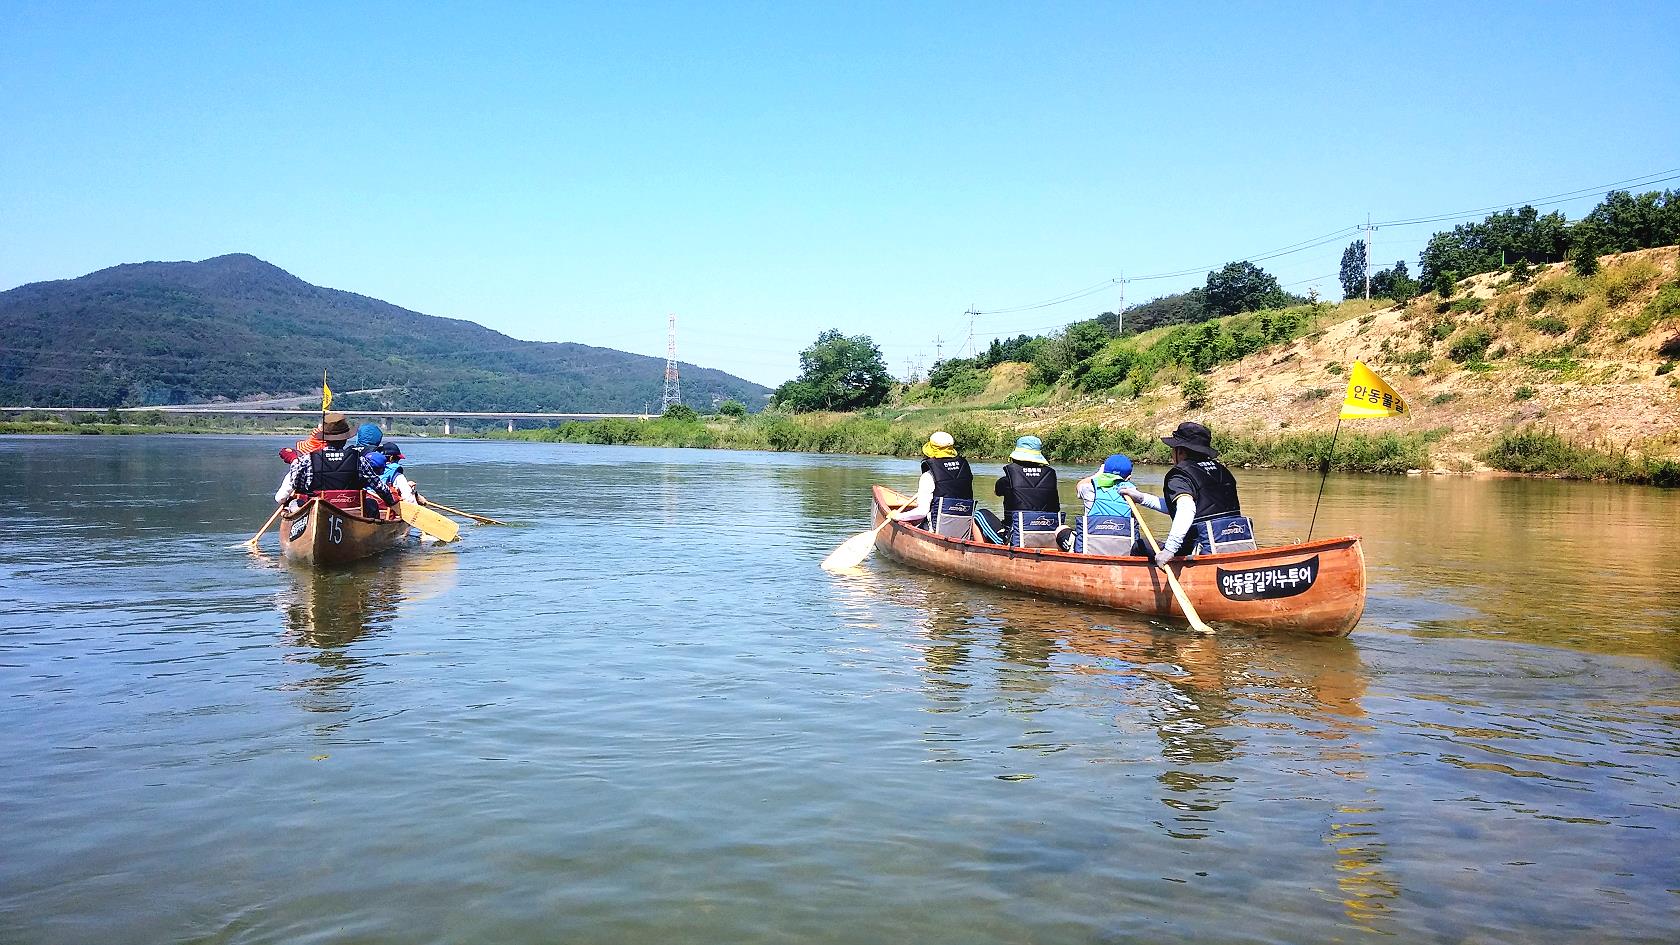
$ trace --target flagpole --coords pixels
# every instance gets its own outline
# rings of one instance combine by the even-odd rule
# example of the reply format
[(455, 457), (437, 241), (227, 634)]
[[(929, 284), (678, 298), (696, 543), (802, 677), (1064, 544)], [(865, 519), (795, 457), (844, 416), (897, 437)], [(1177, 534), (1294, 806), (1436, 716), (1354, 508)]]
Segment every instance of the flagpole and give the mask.
[(1321, 484), (1315, 504), (1307, 535), (1305, 541), (1310, 541), (1312, 533), (1316, 523), (1316, 517), (1331, 467), (1335, 445), (1339, 435), (1339, 431), (1342, 421), (1342, 417), (1338, 415), (1338, 421), (1334, 431), (1329, 451), (1322, 464), (1321, 477)]
[(329, 402), (327, 393), (328, 389), (327, 369), (323, 369), (322, 396), (322, 412), (321, 427), (324, 433)]

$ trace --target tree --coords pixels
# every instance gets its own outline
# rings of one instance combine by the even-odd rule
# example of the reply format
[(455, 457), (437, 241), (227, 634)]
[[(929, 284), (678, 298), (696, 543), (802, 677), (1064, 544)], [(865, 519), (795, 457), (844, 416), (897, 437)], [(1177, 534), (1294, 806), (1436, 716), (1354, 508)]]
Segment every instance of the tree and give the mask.
[(1350, 299), (1363, 296), (1365, 291), (1365, 277), (1367, 257), (1367, 248), (1364, 240), (1356, 240), (1347, 247), (1342, 256), (1339, 279), (1344, 293), (1344, 298)]
[(1418, 283), (1410, 278), (1408, 267), (1404, 260), (1396, 261), (1393, 269), (1386, 269), (1374, 274), (1371, 279), (1371, 293), (1374, 298), (1386, 298), (1398, 302), (1405, 302), (1417, 295), (1419, 288)]
[(1598, 271), (1599, 235), (1590, 231), (1578, 236), (1571, 258), (1575, 272), (1582, 276), (1592, 276)]
[(1276, 278), (1249, 261), (1230, 263), (1207, 276), (1205, 290), (1207, 303), (1217, 314), (1226, 315), (1284, 305), (1287, 299)]
[(778, 388), (773, 397), (775, 403), (795, 411), (824, 410), (852, 410), (879, 405), (885, 401), (892, 387), (892, 381), (879, 348), (867, 335), (846, 336), (832, 329), (821, 333), (813, 344), (800, 353), (801, 375)]
[(1139, 333), (1163, 325), (1189, 324), (1204, 321), (1219, 314), (1208, 309), (1205, 291), (1200, 287), (1184, 293), (1172, 294), (1126, 308), (1123, 319), (1116, 315), (1106, 314), (1099, 318), (1112, 333), (1119, 334)]
[(682, 422), (692, 422), (700, 419), (697, 411), (693, 408), (681, 403), (675, 403), (664, 410), (662, 418)]
[(737, 400), (730, 399), (722, 402), (718, 407), (718, 415), (735, 418), (741, 418), (746, 416), (748, 411), (745, 405)]

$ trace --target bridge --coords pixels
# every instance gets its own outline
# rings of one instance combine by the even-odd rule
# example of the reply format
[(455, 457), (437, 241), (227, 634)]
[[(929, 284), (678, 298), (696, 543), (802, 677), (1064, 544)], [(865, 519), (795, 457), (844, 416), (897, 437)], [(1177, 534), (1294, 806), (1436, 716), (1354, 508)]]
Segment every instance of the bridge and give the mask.
[[(22, 407), (0, 406), (0, 414), (33, 412), (60, 415), (71, 418), (79, 414), (107, 414), (113, 409), (118, 413), (158, 413), (168, 415), (266, 417), (293, 417), (318, 420), (322, 411), (312, 409), (262, 408), (241, 407), (236, 405), (159, 405), (155, 406), (109, 408), (84, 407)], [(396, 418), (442, 420), (444, 436), (452, 434), (452, 421), (473, 419), (506, 420), (508, 432), (513, 432), (515, 422), (522, 420), (563, 421), (572, 420), (629, 419), (642, 420), (653, 419), (649, 414), (619, 414), (509, 411), (384, 411), (368, 412), (379, 419), (383, 428), (389, 431)]]

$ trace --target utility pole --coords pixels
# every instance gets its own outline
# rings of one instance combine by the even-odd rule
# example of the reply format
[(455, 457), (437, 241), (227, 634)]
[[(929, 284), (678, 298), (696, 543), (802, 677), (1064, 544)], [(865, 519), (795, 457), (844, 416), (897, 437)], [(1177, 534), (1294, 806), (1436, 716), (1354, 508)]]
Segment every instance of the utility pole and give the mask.
[(662, 413), (669, 410), (672, 406), (682, 403), (676, 345), (676, 316), (672, 312), (668, 317), (668, 353), (665, 372), (664, 387), (662, 399)]
[(1125, 287), (1126, 281), (1122, 272), (1118, 280), (1120, 289), (1119, 306), (1116, 315), (1116, 336), (1122, 334), (1124, 329), (1125, 291)]
[(934, 341), (936, 349), (936, 364), (943, 360), (942, 349), (943, 340), (941, 335), (936, 335)]
[(969, 326), (967, 342), (967, 348), (969, 357), (973, 357), (977, 355), (975, 344), (975, 319), (978, 313), (972, 305), (966, 313), (969, 318)]

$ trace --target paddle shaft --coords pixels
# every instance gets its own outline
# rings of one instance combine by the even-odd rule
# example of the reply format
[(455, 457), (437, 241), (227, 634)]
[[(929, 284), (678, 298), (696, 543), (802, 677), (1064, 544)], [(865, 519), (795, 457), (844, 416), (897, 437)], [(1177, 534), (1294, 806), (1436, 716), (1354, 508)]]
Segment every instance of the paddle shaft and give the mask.
[(453, 508), (430, 499), (425, 504), (446, 512), (468, 518), (483, 524), (502, 525), (509, 524), (491, 518)]
[(248, 545), (255, 545), (261, 537), (276, 520), (281, 515), (285, 505), (277, 506), (277, 507), (268, 519), (255, 535), (245, 543)]
[(871, 534), (876, 535), (894, 521), (893, 515), (900, 514), (916, 503), (916, 499), (913, 495), (909, 500), (897, 508), (888, 513), (881, 524), (875, 527)]
[[(1213, 629), (1203, 622), (1171, 568), (1167, 566), (1162, 566), (1173, 594), (1193, 629), (1202, 633), (1212, 633)], [(1157, 551), (1158, 547), (1151, 531), (1131, 497), (1122, 495), (1143, 533), (1152, 556)]]

